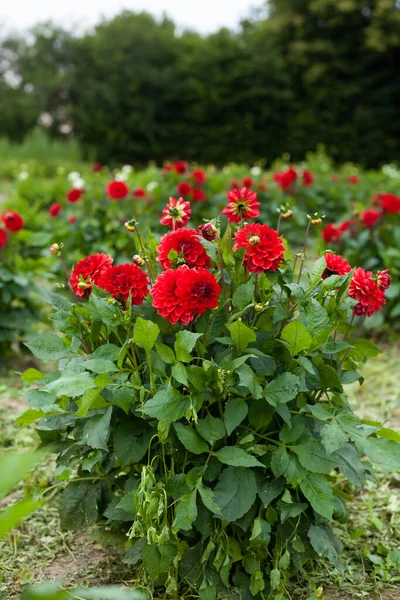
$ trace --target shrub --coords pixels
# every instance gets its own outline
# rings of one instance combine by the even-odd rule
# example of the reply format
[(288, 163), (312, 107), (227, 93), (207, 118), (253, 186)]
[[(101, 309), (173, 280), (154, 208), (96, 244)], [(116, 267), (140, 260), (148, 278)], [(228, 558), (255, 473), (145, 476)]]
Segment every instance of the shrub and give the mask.
[[(55, 324), (63, 337), (48, 332), (27, 345), (41, 360), (60, 360), (58, 372), (37, 375), (37, 387), (26, 394), (32, 408), (19, 419), (22, 426), (37, 420), (42, 443), (58, 453), (58, 476), (67, 482), (60, 505), (61, 526), (78, 530), (99, 521), (128, 534), (125, 560), (138, 568), (137, 580), (150, 587), (161, 587), (165, 597), (179, 598), (186, 591), (203, 600), (221, 597), (286, 598), (287, 579), (315, 556), (324, 557), (340, 568), (339, 546), (331, 525), (347, 518), (345, 500), (352, 491), (374, 477), (372, 463), (390, 472), (400, 467), (400, 449), (389, 429), (358, 421), (347, 400), (344, 385), (363, 380), (357, 369), (378, 350), (370, 343), (359, 339), (351, 321), (354, 306), (368, 312), (382, 303), (380, 283), (335, 273), (323, 255), (306, 271), (303, 257), (293, 260), (280, 235), (265, 225), (241, 223), (224, 227), (213, 221), (219, 233), (214, 241), (207, 241), (189, 229), (181, 229), (162, 239), (159, 247), (150, 236), (146, 249), (136, 223), (130, 225), (146, 253), (136, 263), (113, 268), (111, 257), (98, 254), (80, 261), (71, 274), (71, 284), (81, 300), (73, 303), (51, 292)], [(180, 248), (171, 237), (185, 235), (185, 244)], [(165, 269), (159, 274), (159, 256)], [(136, 265), (146, 264), (146, 274)]]

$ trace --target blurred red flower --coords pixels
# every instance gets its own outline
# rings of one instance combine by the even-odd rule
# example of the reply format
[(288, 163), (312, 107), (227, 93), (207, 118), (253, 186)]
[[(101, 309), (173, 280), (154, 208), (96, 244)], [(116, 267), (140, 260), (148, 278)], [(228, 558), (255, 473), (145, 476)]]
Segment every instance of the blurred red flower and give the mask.
[(77, 219), (76, 215), (71, 215), (68, 220), (69, 223), (71, 224), (75, 224), (77, 220)]
[(4, 224), (7, 230), (13, 232), (18, 232), (23, 228), (24, 224), (24, 220), (20, 214), (12, 210), (7, 210), (2, 213), (1, 220)]
[(173, 324), (178, 322), (183, 325), (187, 325), (207, 310), (218, 307), (218, 299), (221, 289), (216, 280), (215, 276), (204, 268), (192, 269), (185, 265), (181, 265), (177, 270), (167, 270), (159, 275), (152, 289), (153, 305), (161, 316), (167, 319)]
[(191, 186), (188, 182), (184, 181), (182, 182), (180, 182), (177, 186), (177, 191), (178, 195), (184, 197), (188, 195), (189, 195), (192, 190)]
[(392, 194), (380, 194), (380, 199), (382, 208), (385, 212), (392, 213), (396, 213), (400, 212), (400, 198)]
[(169, 255), (173, 249), (178, 255), (182, 254), (183, 261), (190, 267), (200, 267), (209, 268), (211, 261), (204, 248), (199, 240), (200, 235), (195, 229), (179, 229), (168, 233), (161, 238), (160, 244), (157, 248), (158, 255), (157, 259), (160, 263), (163, 269), (167, 269), (171, 267), (173, 263)]
[(204, 191), (200, 189), (196, 188), (193, 188), (191, 191), (191, 195), (193, 202), (201, 202), (206, 200), (206, 195)]
[(243, 177), (242, 183), (242, 187), (249, 188), (253, 187), (253, 179), (249, 176), (244, 178)]
[(99, 162), (95, 162), (92, 167), (92, 172), (97, 172), (101, 170), (102, 166), (103, 165)]
[(129, 193), (129, 188), (126, 183), (122, 181), (118, 181), (114, 180), (107, 185), (106, 191), (108, 195), (111, 199), (117, 200), (124, 199)]
[(358, 184), (360, 181), (360, 180), (359, 176), (355, 175), (352, 175), (348, 177), (348, 182), (354, 185)]
[(5, 230), (1, 228), (0, 229), (0, 249), (4, 248), (7, 245), (8, 241), (8, 236)]
[(275, 172), (273, 176), (273, 180), (280, 186), (283, 191), (287, 191), (293, 186), (296, 181), (297, 177), (297, 173), (295, 167), (291, 166), (285, 171), (281, 171)]
[(84, 190), (76, 188), (73, 188), (68, 192), (67, 197), (68, 202), (73, 203), (77, 202), (82, 196), (84, 191)]
[(195, 169), (191, 174), (191, 179), (195, 180), (196, 185), (202, 185), (206, 180), (206, 173), (204, 170), (200, 169)]
[(314, 176), (313, 175), (310, 171), (304, 169), (302, 177), (303, 185), (304, 187), (308, 187), (313, 184), (314, 180)]
[(381, 216), (381, 213), (373, 209), (367, 209), (361, 214), (361, 218), (364, 224), (367, 228), (373, 228), (376, 223), (377, 223)]
[(49, 215), (53, 218), (57, 217), (59, 213), (60, 213), (62, 209), (62, 205), (59, 203), (53, 203), (49, 208)]
[(282, 241), (277, 231), (265, 225), (255, 223), (251, 224), (246, 224), (243, 229), (238, 229), (234, 237), (236, 241), (232, 249), (236, 251), (240, 248), (245, 248), (243, 265), (251, 272), (256, 273), (262, 273), (265, 271), (273, 272), (277, 270), (283, 260), (285, 249)]
[(147, 193), (145, 189), (143, 188), (136, 188), (132, 193), (134, 197), (139, 198), (143, 198), (147, 196)]

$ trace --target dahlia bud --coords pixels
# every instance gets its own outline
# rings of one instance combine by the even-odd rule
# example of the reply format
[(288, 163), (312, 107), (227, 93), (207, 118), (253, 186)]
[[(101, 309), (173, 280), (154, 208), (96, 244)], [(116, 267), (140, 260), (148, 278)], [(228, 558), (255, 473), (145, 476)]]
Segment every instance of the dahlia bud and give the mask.
[(263, 305), (259, 304), (257, 304), (254, 306), (254, 310), (257, 312), (261, 312), (264, 308)]
[(145, 260), (139, 255), (134, 255), (132, 258), (132, 262), (136, 265), (141, 267), (142, 266), (145, 264)]
[(136, 231), (135, 221), (134, 220), (130, 220), (126, 222), (125, 222), (124, 226), (129, 232), (133, 232)]
[(217, 228), (214, 224), (210, 223), (205, 223), (207, 224), (201, 225), (198, 228), (203, 238), (209, 241), (212, 241), (216, 239), (217, 232)]
[(378, 282), (378, 288), (382, 289), (383, 291), (387, 290), (390, 286), (392, 279), (393, 278), (389, 275), (389, 271), (388, 269), (383, 271), (378, 271), (377, 284)]
[(317, 218), (312, 218), (311, 221), (311, 225), (320, 225), (322, 222), (322, 218), (320, 217), (315, 217)]
[(323, 589), (320, 585), (315, 592), (315, 595), (318, 600), (322, 599), (324, 590)]
[(293, 211), (291, 210), (287, 210), (287, 211), (281, 214), (281, 218), (285, 220), (286, 220), (290, 219), (293, 215)]
[(61, 248), (61, 247), (59, 244), (55, 243), (50, 246), (50, 253), (55, 256), (60, 254)]
[(260, 243), (260, 237), (256, 235), (254, 236), (253, 236), (249, 239), (249, 243), (252, 247), (253, 246), (257, 244)]
[(81, 290), (85, 290), (89, 288), (89, 284), (86, 282), (83, 281), (79, 282), (77, 287)]

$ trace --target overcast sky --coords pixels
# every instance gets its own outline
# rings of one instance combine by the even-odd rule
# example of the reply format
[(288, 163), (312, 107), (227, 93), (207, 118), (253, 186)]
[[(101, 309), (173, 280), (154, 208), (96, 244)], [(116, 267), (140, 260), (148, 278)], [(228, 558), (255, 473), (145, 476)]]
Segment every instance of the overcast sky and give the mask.
[(110, 17), (125, 9), (137, 11), (145, 10), (159, 17), (165, 12), (181, 27), (195, 29), (204, 33), (210, 32), (224, 26), (235, 27), (241, 19), (247, 16), (251, 7), (262, 5), (262, 0), (92, 0), (26, 0), (0, 0), (0, 23), (11, 29), (24, 29), (38, 22), (51, 19), (60, 24), (80, 27), (88, 27), (98, 22), (102, 16)]

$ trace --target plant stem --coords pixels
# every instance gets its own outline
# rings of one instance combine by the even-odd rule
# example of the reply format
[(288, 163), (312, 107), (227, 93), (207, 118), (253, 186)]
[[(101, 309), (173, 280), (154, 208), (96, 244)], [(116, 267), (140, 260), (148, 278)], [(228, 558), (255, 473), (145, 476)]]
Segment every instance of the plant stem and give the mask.
[(311, 224), (311, 219), (309, 219), (308, 225), (306, 231), (303, 248), (303, 254), (299, 272), (297, 282), (297, 284), (299, 284), (301, 277), (305, 260), (305, 256), (308, 238)]

